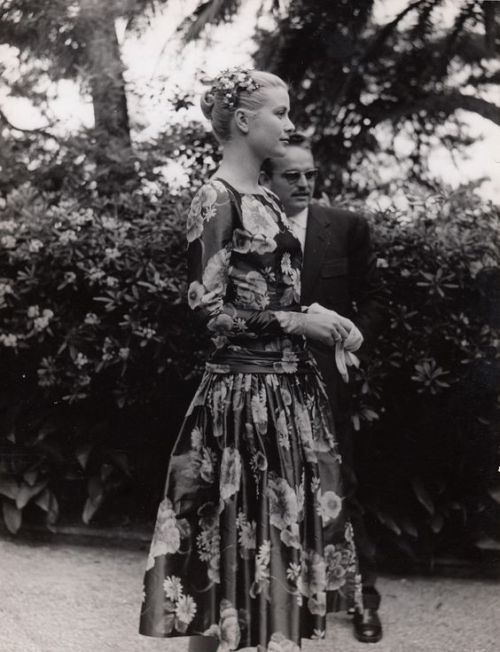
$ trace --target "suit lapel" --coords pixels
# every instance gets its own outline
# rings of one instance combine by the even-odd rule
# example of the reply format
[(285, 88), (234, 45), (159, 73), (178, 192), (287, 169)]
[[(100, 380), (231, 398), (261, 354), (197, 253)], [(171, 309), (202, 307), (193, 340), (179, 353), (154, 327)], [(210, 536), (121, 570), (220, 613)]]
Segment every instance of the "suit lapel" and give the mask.
[(309, 208), (304, 253), (301, 281), (302, 288), (301, 293), (301, 301), (303, 305), (308, 305), (319, 274), (324, 256), (330, 237), (330, 227), (331, 221), (326, 211), (320, 206), (312, 204)]

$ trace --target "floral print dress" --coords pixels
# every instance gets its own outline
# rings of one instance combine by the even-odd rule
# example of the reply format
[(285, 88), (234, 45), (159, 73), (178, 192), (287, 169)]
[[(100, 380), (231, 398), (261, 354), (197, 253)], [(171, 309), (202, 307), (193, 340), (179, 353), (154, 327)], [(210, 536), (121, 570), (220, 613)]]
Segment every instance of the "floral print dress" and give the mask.
[(302, 255), (299, 241), (293, 235), (276, 196), (267, 190), (260, 194), (241, 194), (224, 181), (214, 179), (200, 188), (192, 203), (187, 225), (190, 284), (187, 301), (212, 335), (214, 351), (184, 421), (170, 460), (164, 498), (160, 505), (145, 574), (140, 633), (160, 637), (202, 635), (217, 637), (222, 652), (250, 646), (275, 652), (298, 650), (302, 638), (323, 638), (327, 611), (361, 605), (361, 585), (350, 522), (345, 518), (339, 456), (327, 397), (303, 337), (285, 333), (279, 321), (280, 311), (300, 311), (300, 274)]

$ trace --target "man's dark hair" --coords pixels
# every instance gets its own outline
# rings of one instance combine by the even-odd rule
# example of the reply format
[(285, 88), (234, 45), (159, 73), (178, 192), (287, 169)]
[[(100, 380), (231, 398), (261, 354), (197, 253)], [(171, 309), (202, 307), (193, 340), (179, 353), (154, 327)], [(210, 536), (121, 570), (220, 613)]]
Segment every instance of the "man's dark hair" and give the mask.
[[(311, 150), (311, 144), (309, 139), (302, 133), (298, 132), (295, 132), (291, 134), (290, 133), (288, 146), (297, 146), (305, 148), (303, 149)], [(262, 163), (261, 170), (264, 173), (269, 177), (271, 177), (273, 172), (273, 162), (271, 158), (268, 158)]]

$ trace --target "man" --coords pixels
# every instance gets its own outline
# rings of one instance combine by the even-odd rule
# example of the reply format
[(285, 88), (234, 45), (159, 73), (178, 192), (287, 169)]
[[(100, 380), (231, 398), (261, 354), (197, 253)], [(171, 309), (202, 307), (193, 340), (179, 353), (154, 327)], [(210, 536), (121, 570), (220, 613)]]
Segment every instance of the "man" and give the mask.
[[(262, 181), (281, 199), (295, 235), (300, 240), (304, 254), (302, 274), (302, 305), (310, 305), (315, 302), (351, 320), (365, 338), (361, 352), (366, 351), (383, 322), (383, 295), (376, 269), (375, 258), (371, 250), (368, 224), (361, 215), (344, 210), (324, 207), (312, 202), (316, 173), (313, 156), (307, 140), (300, 134), (292, 134), (286, 155), (282, 158), (270, 159), (263, 166)], [(373, 547), (368, 540), (363, 523), (361, 507), (355, 498), (356, 479), (353, 470), (353, 435), (351, 421), (351, 400), (349, 387), (340, 376), (331, 349), (311, 343), (311, 348), (324, 379), (334, 415), (336, 430), (343, 462), (347, 509), (353, 525), (363, 584), (363, 613), (354, 615), (355, 636), (362, 642), (378, 642), (382, 637), (382, 628), (378, 612), (381, 597), (375, 587), (376, 572)]]

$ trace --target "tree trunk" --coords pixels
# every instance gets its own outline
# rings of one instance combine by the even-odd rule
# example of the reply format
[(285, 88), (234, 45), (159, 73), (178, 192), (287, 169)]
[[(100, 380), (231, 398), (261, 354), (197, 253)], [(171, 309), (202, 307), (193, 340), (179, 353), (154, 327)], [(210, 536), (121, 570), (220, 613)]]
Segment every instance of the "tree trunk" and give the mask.
[(115, 29), (114, 14), (112, 10), (112, 3), (102, 2), (102, 0), (80, 0), (81, 10), (81, 16), (85, 32), (86, 49), (94, 111), (96, 130), (113, 139), (118, 139), (126, 145), (130, 145), (129, 123), (122, 64), (118, 42)]
[(122, 183), (131, 173), (131, 142), (125, 83), (119, 45), (115, 29), (115, 16), (113, 10), (113, 3), (100, 0), (80, 0), (81, 13), (80, 17), (82, 30), (85, 36), (87, 68), (94, 112), (96, 141), (98, 146), (96, 157), (98, 168), (98, 181), (101, 191), (107, 193), (114, 182)]

